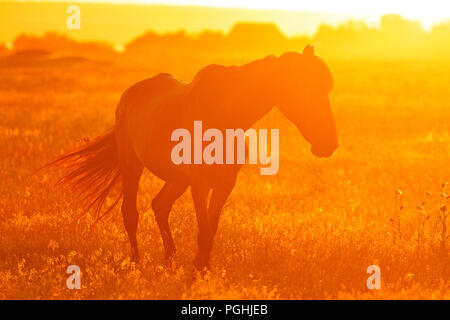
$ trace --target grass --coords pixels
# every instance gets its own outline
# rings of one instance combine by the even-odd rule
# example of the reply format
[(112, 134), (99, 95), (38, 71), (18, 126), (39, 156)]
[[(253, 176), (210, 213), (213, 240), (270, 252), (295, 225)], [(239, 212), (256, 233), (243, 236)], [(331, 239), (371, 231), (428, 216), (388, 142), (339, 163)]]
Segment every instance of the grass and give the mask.
[[(130, 249), (118, 209), (95, 226), (89, 215), (78, 221), (74, 219), (80, 211), (69, 190), (54, 187), (57, 175), (34, 171), (87, 136), (92, 137), (110, 127), (114, 120), (114, 110), (122, 91), (135, 82), (154, 74), (156, 68), (131, 68), (116, 65), (0, 69), (0, 299), (113, 299), (117, 298), (146, 299), (337, 299), (450, 299), (450, 270), (448, 263), (448, 221), (442, 208), (449, 202), (442, 184), (450, 180), (450, 97), (446, 95), (450, 65), (431, 61), (412, 61), (398, 62), (330, 61), (336, 80), (332, 98), (341, 146), (331, 159), (319, 159), (314, 157), (296, 129), (275, 110), (257, 124), (280, 129), (280, 170), (276, 176), (260, 176), (258, 167), (248, 166), (241, 171), (237, 185), (223, 211), (213, 252), (211, 273), (202, 278), (194, 278), (192, 262), (196, 249), (196, 221), (189, 191), (174, 204), (170, 221), (178, 251), (171, 267), (164, 264), (162, 244), (150, 204), (163, 183), (146, 172), (142, 181), (137, 205), (141, 214), (138, 237), (143, 261), (139, 266), (129, 261)], [(80, 265), (82, 275), (82, 290), (67, 290), (65, 269), (72, 264)], [(366, 268), (373, 263), (381, 267), (381, 290), (368, 290)], [(196, 67), (180, 66), (171, 72), (189, 81)]]

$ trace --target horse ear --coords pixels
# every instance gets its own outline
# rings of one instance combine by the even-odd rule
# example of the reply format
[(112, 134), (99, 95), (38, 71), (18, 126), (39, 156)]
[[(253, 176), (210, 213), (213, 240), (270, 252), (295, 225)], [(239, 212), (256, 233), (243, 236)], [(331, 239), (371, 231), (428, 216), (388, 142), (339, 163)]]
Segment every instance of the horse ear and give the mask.
[(308, 46), (307, 44), (303, 50), (303, 55), (306, 57), (313, 57), (314, 55), (314, 50), (313, 46), (312, 46), (308, 44)]

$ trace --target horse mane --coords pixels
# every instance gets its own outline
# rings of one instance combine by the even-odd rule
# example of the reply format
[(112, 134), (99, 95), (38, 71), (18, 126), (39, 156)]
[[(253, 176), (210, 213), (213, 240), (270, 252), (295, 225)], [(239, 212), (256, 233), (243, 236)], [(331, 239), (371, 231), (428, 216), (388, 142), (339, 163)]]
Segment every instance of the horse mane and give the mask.
[(215, 78), (220, 74), (225, 71), (231, 68), (237, 68), (234, 66), (225, 66), (217, 64), (211, 64), (204, 67), (197, 72), (193, 79), (191, 83), (191, 85), (196, 85), (201, 84), (205, 81), (210, 81)]
[[(236, 71), (254, 68), (258, 70), (262, 65), (271, 67), (273, 73), (275, 68), (282, 68), (281, 64), (285, 61), (289, 61), (294, 64), (299, 66), (299, 70), (304, 71), (305, 76), (312, 73), (317, 80), (319, 84), (325, 88), (329, 93), (334, 85), (334, 78), (330, 69), (326, 62), (321, 58), (315, 55), (312, 58), (298, 52), (289, 51), (284, 53), (278, 57), (274, 55), (269, 55), (264, 58), (255, 60), (239, 66), (225, 66), (217, 64), (208, 65), (198, 71), (190, 84), (194, 86), (207, 84), (213, 82), (222, 80), (220, 77), (224, 75), (227, 71)], [(291, 67), (286, 70), (292, 71)]]

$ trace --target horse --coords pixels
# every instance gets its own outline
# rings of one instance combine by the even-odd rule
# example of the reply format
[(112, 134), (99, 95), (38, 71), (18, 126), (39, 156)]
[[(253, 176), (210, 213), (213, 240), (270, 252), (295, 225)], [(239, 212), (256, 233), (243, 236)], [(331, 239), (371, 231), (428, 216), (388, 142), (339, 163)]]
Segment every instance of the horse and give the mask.
[(315, 55), (313, 47), (307, 45), (302, 52), (287, 52), (277, 57), (273, 55), (239, 66), (209, 65), (200, 70), (190, 83), (185, 83), (165, 72), (132, 85), (123, 93), (116, 109), (116, 121), (114, 127), (92, 141), (61, 156), (48, 165), (63, 166), (68, 170), (59, 182), (68, 184), (83, 197), (86, 212), (91, 209), (100, 212), (108, 196), (118, 183), (122, 191), (112, 205), (106, 209), (106, 214), (123, 198), (121, 211), (131, 247), (131, 259), (139, 263), (139, 253), (136, 235), (138, 226), (139, 214), (136, 205), (139, 181), (144, 168), (166, 182), (151, 203), (162, 239), (166, 259), (171, 260), (175, 253), (175, 247), (168, 221), (172, 206), (177, 199), (190, 187), (198, 224), (198, 249), (193, 263), (198, 270), (209, 268), (210, 257), (221, 211), (236, 182), (242, 164), (174, 164), (171, 160), (171, 150), (174, 143), (171, 139), (171, 133), (178, 128), (193, 128), (193, 121), (201, 120), (204, 128), (217, 128), (223, 132), (228, 128), (241, 128), (245, 131), (276, 106), (296, 127), (311, 146), (311, 152), (317, 157), (330, 157), (338, 146), (337, 132), (329, 98), (333, 83), (333, 76), (325, 61)]

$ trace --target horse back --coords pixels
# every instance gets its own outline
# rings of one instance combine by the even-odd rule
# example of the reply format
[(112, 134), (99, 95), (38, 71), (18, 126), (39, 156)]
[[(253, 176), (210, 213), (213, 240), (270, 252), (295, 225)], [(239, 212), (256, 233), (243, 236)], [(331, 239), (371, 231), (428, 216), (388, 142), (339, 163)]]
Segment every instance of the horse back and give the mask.
[(138, 82), (129, 88), (123, 93), (119, 104), (116, 110), (116, 116), (117, 122), (120, 122), (122, 118), (131, 113), (137, 113), (140, 109), (145, 108), (147, 112), (156, 112), (158, 108), (161, 108), (165, 100), (174, 95), (174, 92), (185, 86), (185, 83), (177, 79), (170, 74), (166, 73), (161, 73), (153, 77)]

